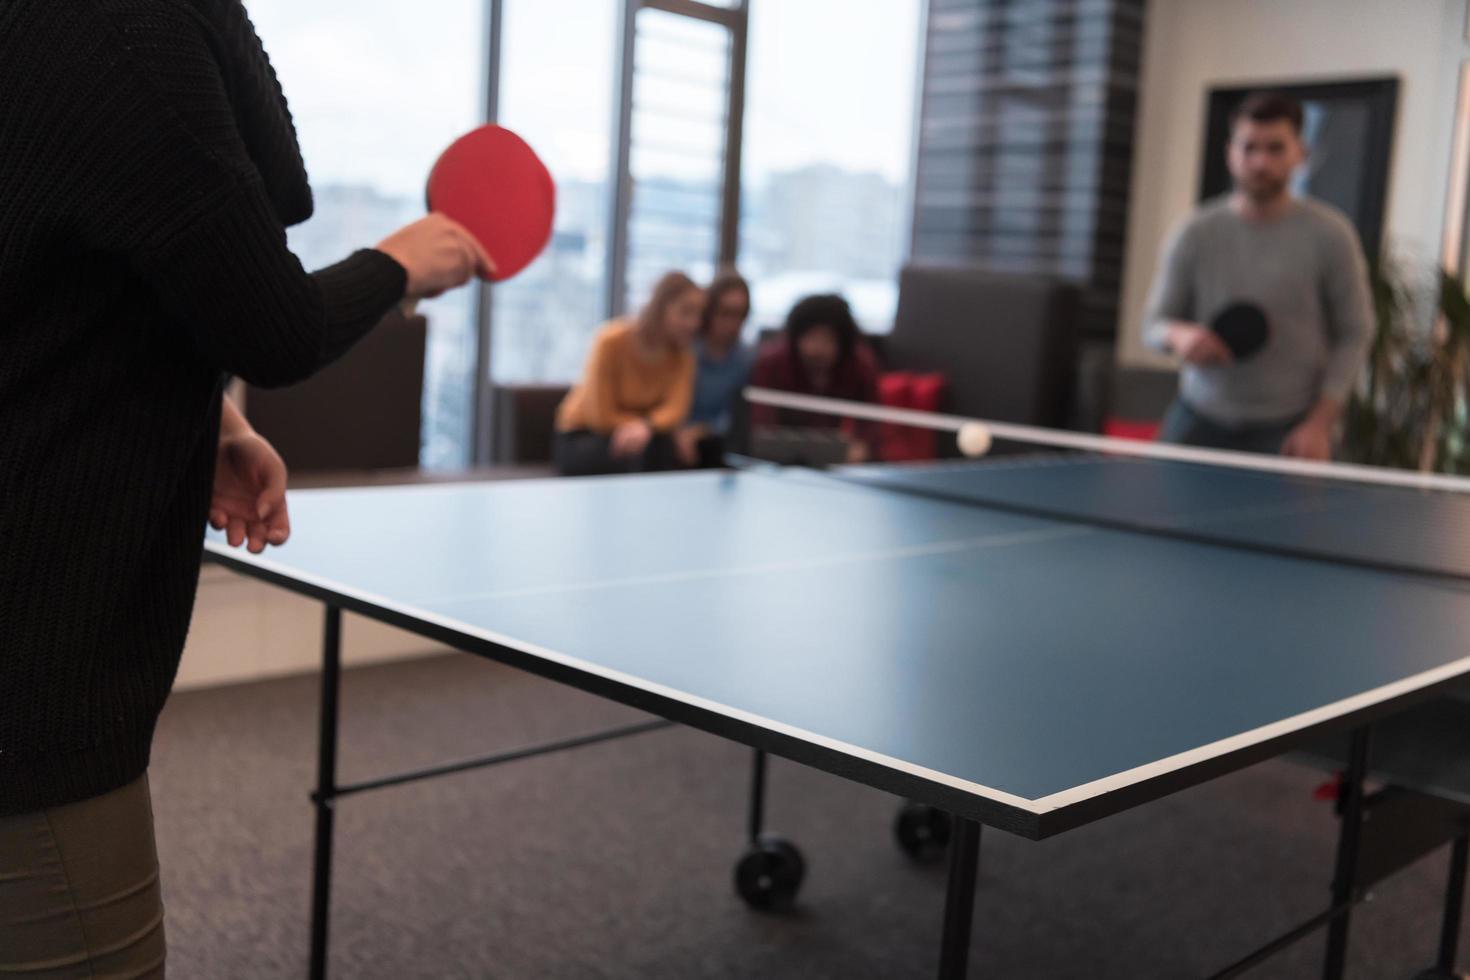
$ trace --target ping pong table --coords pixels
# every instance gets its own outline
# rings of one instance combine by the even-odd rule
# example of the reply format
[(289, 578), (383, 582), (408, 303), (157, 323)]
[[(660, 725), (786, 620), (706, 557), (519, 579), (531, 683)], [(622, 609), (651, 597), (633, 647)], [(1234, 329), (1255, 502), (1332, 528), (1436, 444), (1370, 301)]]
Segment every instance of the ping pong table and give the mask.
[[(762, 834), (765, 755), (770, 752), (907, 798), (907, 829), (948, 841), (949, 880), (938, 952), (940, 978), (966, 976), (981, 825), (1040, 840), (1337, 733), (1348, 746), (1338, 792), (1339, 841), (1328, 910), (1219, 974), (1229, 977), (1319, 927), (1328, 929), (1324, 976), (1342, 976), (1350, 911), (1374, 880), (1448, 842), (1453, 844), (1438, 976), (1452, 975), (1464, 882), (1467, 801), (1371, 789), (1370, 734), (1376, 723), (1428, 703), (1470, 672), (1470, 497), (1173, 462), (1077, 453), (820, 472), (770, 468), (622, 477), (303, 491), (291, 495), (294, 533), (288, 546), (255, 557), (208, 536), (209, 558), (325, 603), (310, 973), (325, 976), (334, 805), (356, 792), (684, 723), (754, 748), (749, 842), (737, 872), (742, 896), (755, 907), (792, 899), (805, 869), (797, 848)], [(346, 786), (335, 777), (342, 610), (349, 610), (649, 712), (657, 719), (604, 733)]]

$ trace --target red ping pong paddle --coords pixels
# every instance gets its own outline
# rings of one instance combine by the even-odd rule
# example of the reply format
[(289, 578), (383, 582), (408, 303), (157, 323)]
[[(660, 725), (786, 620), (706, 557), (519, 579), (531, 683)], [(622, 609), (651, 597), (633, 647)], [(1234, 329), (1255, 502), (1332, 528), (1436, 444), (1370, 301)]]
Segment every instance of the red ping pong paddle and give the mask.
[(543, 251), (551, 236), (555, 207), (555, 186), (548, 169), (524, 139), (504, 127), (491, 124), (478, 127), (455, 140), (441, 154), (430, 171), (426, 192), (427, 209), (444, 214), (465, 227), (477, 240), (496, 265), (492, 281), (503, 281), (519, 273)]

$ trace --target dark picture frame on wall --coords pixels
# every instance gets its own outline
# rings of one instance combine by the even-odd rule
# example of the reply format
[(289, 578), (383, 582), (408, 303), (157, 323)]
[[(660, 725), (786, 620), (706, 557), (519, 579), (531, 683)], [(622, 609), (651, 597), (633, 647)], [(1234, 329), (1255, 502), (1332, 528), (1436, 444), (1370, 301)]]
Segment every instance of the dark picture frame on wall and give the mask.
[(1320, 199), (1341, 209), (1355, 224), (1367, 255), (1377, 257), (1382, 246), (1384, 214), (1398, 103), (1399, 78), (1391, 76), (1334, 81), (1292, 82), (1262, 82), (1248, 85), (1212, 88), (1207, 94), (1206, 123), (1199, 195), (1201, 201), (1224, 194), (1232, 188), (1226, 162), (1230, 115), (1248, 95), (1263, 90), (1283, 93), (1299, 100), (1305, 108), (1304, 137), (1310, 149), (1309, 159), (1297, 174), (1294, 187), (1298, 193)]

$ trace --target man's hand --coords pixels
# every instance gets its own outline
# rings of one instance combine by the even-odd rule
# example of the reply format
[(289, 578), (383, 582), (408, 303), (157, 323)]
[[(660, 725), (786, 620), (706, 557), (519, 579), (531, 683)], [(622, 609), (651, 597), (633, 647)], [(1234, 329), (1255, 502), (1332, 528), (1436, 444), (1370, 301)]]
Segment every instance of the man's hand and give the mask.
[(1289, 433), (1281, 448), (1281, 455), (1307, 460), (1326, 462), (1331, 460), (1332, 442), (1330, 428), (1310, 420), (1299, 425)]
[(284, 545), (291, 531), (286, 498), (287, 469), (283, 460), (266, 440), (253, 431), (226, 397), (216, 461), (216, 468), (209, 520), (214, 529), (226, 531), (228, 543), (235, 548), (246, 542), (251, 554), (259, 554), (269, 545)]
[(864, 464), (871, 460), (871, 451), (867, 443), (859, 439), (849, 439), (848, 444), (846, 462), (852, 465)]
[(1231, 364), (1234, 359), (1230, 350), (1215, 332), (1198, 324), (1176, 321), (1167, 326), (1167, 342), (1169, 349), (1187, 363), (1201, 366)]
[(1342, 407), (1332, 398), (1324, 396), (1304, 420), (1289, 433), (1281, 448), (1281, 455), (1307, 460), (1326, 462), (1331, 460), (1334, 429)]
[(618, 425), (612, 433), (610, 444), (611, 455), (616, 458), (630, 458), (643, 454), (654, 433), (648, 422), (642, 419), (634, 419)]

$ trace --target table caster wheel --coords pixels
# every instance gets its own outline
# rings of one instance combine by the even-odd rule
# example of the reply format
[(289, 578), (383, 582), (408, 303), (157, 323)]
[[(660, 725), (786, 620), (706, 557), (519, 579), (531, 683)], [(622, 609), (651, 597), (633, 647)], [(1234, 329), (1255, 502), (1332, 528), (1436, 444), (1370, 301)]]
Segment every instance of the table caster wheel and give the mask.
[(909, 801), (902, 806), (895, 820), (894, 831), (898, 846), (913, 859), (924, 861), (937, 859), (944, 854), (950, 841), (952, 824), (950, 815), (945, 811), (929, 805)]
[(797, 848), (780, 837), (763, 835), (748, 847), (735, 867), (735, 885), (738, 894), (750, 907), (761, 910), (785, 907), (791, 904), (800, 888), (805, 872), (805, 861)]

